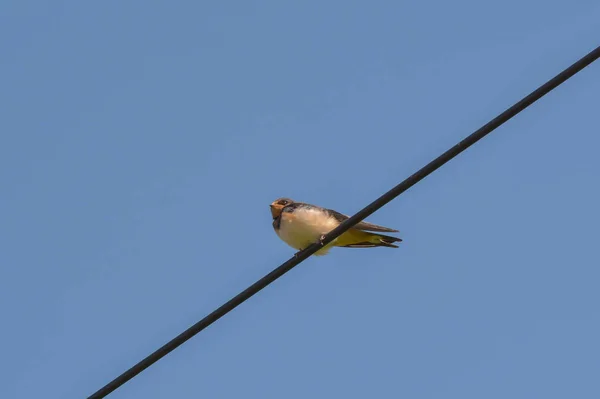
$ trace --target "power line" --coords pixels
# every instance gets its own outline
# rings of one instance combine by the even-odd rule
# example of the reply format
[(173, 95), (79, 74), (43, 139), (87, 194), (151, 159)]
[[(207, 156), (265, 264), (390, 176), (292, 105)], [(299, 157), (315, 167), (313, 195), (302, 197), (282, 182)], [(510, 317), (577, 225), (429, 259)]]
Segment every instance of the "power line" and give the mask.
[(600, 47), (598, 47), (511, 107), (422, 168), (351, 217), (327, 234), (320, 243), (314, 243), (269, 273), (201, 320), (167, 343), (93, 394), (87, 399), (97, 399), (105, 397), (112, 392), (213, 323), (296, 266), (320, 249), (322, 245), (326, 245), (362, 220), (366, 218), (468, 148), (567, 80), (600, 57)]

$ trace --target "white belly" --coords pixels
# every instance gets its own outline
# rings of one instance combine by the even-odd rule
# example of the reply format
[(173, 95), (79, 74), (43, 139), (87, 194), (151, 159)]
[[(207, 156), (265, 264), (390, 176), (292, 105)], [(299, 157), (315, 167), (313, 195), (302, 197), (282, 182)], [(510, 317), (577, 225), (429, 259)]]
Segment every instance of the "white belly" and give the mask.
[[(325, 214), (315, 209), (298, 209), (291, 214), (287, 215), (284, 213), (281, 218), (280, 227), (276, 232), (281, 239), (293, 248), (301, 250), (318, 241), (322, 235), (327, 233), (337, 226), (339, 222)], [(318, 255), (324, 255), (329, 249), (329, 245), (315, 253)]]

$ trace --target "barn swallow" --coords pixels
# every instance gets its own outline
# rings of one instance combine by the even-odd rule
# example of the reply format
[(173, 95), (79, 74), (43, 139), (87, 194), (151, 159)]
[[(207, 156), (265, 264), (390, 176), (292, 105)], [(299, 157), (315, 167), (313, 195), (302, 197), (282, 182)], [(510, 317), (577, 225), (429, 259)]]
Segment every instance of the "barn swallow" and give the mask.
[[(300, 251), (312, 244), (321, 241), (326, 233), (330, 232), (349, 217), (336, 211), (305, 203), (297, 202), (288, 198), (280, 198), (271, 203), (270, 208), (273, 219), (272, 225), (279, 238), (292, 247)], [(362, 221), (357, 224), (315, 253), (315, 255), (326, 255), (332, 246), (351, 248), (360, 248), (383, 247), (398, 248), (393, 242), (401, 242), (402, 239), (381, 234), (370, 233), (369, 231), (380, 232), (399, 232), (397, 230)]]

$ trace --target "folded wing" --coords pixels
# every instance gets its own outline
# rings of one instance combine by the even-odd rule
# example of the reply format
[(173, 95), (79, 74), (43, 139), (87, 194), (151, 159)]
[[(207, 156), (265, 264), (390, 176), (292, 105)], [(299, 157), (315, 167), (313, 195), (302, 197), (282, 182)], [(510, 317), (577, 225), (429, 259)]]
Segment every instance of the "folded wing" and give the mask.
[[(398, 232), (398, 230), (393, 229), (386, 227), (370, 223), (365, 221), (361, 221), (352, 228), (365, 231), (384, 232)], [(330, 209), (326, 209), (332, 216), (340, 222), (347, 220), (350, 217)]]

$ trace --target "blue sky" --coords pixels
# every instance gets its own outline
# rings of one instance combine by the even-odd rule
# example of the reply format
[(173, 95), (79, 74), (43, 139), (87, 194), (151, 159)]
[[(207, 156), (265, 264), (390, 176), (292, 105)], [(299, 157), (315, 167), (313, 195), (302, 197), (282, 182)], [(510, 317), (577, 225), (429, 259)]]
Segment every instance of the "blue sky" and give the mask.
[[(272, 231), (268, 203), (282, 195), (352, 214), (598, 45), (600, 5), (594, 0), (485, 2), (473, 0), (404, 2), (327, 0), (318, 2), (72, 1), (43, 2), (7, 0), (0, 5), (0, 129), (2, 140), (0, 148), (0, 311), (3, 318), (0, 398), (81, 398), (90, 394), (290, 257), (294, 253)], [(598, 108), (600, 97), (600, 66), (597, 62), (368, 219), (401, 230), (401, 249), (333, 250), (327, 257), (313, 257), (112, 394), (110, 398), (332, 398), (591, 398), (600, 396), (600, 300), (597, 243), (600, 214)]]

